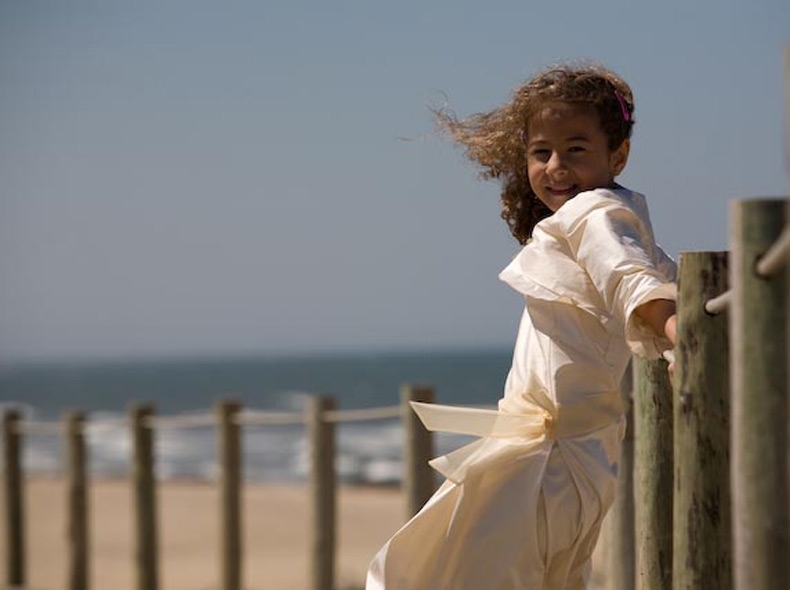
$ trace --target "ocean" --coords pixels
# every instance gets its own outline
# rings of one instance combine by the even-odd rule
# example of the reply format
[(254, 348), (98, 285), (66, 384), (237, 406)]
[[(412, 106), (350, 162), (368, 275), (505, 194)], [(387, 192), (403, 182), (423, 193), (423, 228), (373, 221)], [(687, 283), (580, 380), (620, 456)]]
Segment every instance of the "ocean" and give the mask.
[[(300, 412), (311, 395), (333, 396), (338, 409), (345, 410), (398, 405), (401, 386), (406, 383), (434, 386), (438, 403), (466, 405), (493, 405), (501, 395), (512, 353), (505, 349), (478, 351), (449, 351), (321, 355), (297, 357), (245, 357), (5, 364), (0, 367), (0, 409), (19, 408), (26, 420), (49, 422), (59, 420), (66, 411), (81, 411), (87, 414), (86, 437), (91, 475), (102, 477), (125, 477), (130, 466), (131, 445), (127, 426), (122, 422), (129, 408), (136, 403), (152, 403), (158, 416), (210, 413), (222, 398), (238, 400), (245, 410)], [(336, 466), (340, 482), (358, 484), (397, 484), (401, 478), (402, 427), (397, 419), (338, 424)], [(305, 427), (300, 425), (244, 426), (242, 438), (244, 478), (249, 482), (298, 482), (307, 479), (308, 460)], [(213, 426), (184, 429), (161, 428), (156, 431), (156, 472), (159, 479), (213, 480), (218, 471), (215, 456), (216, 440)], [(37, 433), (24, 436), (23, 465), (29, 475), (56, 475), (61, 472), (63, 452), (60, 436)], [(437, 454), (446, 453), (469, 439), (463, 436), (439, 434), (435, 444)]]

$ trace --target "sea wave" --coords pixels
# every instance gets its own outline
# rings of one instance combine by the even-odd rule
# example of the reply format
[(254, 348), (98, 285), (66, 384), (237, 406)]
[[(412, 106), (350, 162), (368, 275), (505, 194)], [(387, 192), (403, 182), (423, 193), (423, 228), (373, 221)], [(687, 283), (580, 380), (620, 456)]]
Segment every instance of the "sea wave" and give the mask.
[[(375, 422), (342, 424), (337, 427), (335, 467), (338, 481), (350, 484), (398, 484), (402, 476), (403, 429), (399, 420), (380, 420)], [(260, 426), (244, 427), (242, 434), (243, 475), (247, 482), (299, 482), (307, 479), (310, 467), (310, 450), (305, 426)], [(181, 479), (214, 481), (220, 472), (217, 460), (217, 436), (213, 426), (185, 429), (160, 429), (154, 437), (155, 473), (159, 480), (175, 480)], [(129, 428), (119, 415), (104, 413), (101, 419), (85, 421), (85, 433), (89, 470), (94, 477), (124, 477), (130, 472), (133, 446)], [(25, 471), (31, 475), (58, 475), (64, 471), (64, 451), (61, 437), (26, 434), (22, 460)], [(464, 442), (462, 437), (440, 434), (436, 439), (437, 453), (446, 452)]]

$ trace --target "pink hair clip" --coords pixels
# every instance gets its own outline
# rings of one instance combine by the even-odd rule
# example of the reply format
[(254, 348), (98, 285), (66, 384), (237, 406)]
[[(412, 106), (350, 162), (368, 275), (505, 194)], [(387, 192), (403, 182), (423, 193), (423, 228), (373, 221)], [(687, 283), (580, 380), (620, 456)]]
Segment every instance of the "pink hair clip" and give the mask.
[(629, 122), (631, 121), (631, 115), (629, 109), (625, 100), (622, 94), (615, 88), (614, 94), (621, 108), (621, 110), (624, 121)]

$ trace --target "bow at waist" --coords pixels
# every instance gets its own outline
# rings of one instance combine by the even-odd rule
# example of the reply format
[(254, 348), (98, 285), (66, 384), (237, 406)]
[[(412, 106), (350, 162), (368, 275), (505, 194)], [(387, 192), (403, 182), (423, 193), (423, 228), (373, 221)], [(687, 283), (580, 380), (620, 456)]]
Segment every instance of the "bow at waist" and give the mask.
[(460, 407), (416, 402), (410, 402), (413, 409), (428, 431), (470, 435), (481, 437), (507, 438), (512, 437), (534, 438), (544, 435), (550, 436), (554, 429), (554, 418), (550, 412), (536, 405), (529, 406), (529, 411), (523, 414), (513, 414), (491, 409)]
[(557, 404), (548, 409), (534, 403), (527, 403), (520, 407), (518, 413), (492, 409), (460, 407), (416, 402), (411, 402), (412, 407), (428, 431), (434, 431), (494, 438), (515, 438), (534, 439), (544, 436), (548, 438), (565, 438), (583, 435), (592, 432), (619, 420), (622, 415), (622, 403), (618, 392), (606, 392), (583, 397), (579, 401), (565, 404)]
[(410, 402), (413, 409), (428, 430), (477, 436), (482, 438), (430, 461), (430, 465), (450, 480), (456, 483), (464, 481), (470, 468), (484, 471), (487, 467), (499, 462), (509, 463), (513, 457), (543, 445), (548, 440), (585, 435), (619, 422), (622, 430), (622, 404), (619, 393), (614, 392), (592, 394), (570, 404), (557, 404), (549, 410), (535, 403), (524, 403), (517, 413), (490, 409), (461, 407), (415, 402)]

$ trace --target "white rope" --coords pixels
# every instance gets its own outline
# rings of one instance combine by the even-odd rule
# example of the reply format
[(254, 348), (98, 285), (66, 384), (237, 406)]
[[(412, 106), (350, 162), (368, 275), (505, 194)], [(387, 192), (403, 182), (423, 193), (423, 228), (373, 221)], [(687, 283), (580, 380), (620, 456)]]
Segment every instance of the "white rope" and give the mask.
[(88, 431), (95, 434), (100, 432), (113, 430), (122, 427), (128, 427), (128, 420), (125, 418), (108, 418), (108, 419), (89, 421), (83, 422), (83, 432)]
[[(790, 257), (790, 225), (786, 225), (781, 234), (774, 243), (767, 253), (760, 258), (756, 266), (756, 271), (759, 277), (770, 277), (774, 275), (784, 267)], [(727, 310), (731, 303), (732, 295), (732, 290), (730, 289), (720, 295), (709, 300), (705, 304), (705, 309), (708, 313), (716, 315)]]
[(401, 416), (401, 406), (390, 406), (384, 407), (366, 409), (350, 410), (340, 410), (329, 411), (324, 414), (326, 422), (350, 422), (387, 419), (397, 418)]
[[(757, 275), (765, 278), (773, 276), (785, 266), (790, 258), (790, 225), (785, 225), (780, 235), (768, 251), (757, 261), (756, 270)], [(705, 302), (705, 309), (708, 313), (716, 315), (727, 310), (731, 303), (732, 295), (731, 289)]]
[(728, 290), (720, 295), (709, 300), (705, 304), (705, 311), (711, 314), (716, 315), (727, 310), (731, 302), (732, 296), (732, 291)]
[(64, 423), (56, 421), (35, 421), (23, 420), (16, 423), (16, 432), (19, 434), (37, 436), (58, 436), (64, 434)]
[(214, 414), (206, 412), (201, 413), (187, 414), (169, 416), (149, 416), (144, 421), (144, 426), (159, 429), (181, 429), (211, 427), (216, 425), (216, 418)]
[[(149, 416), (143, 422), (144, 427), (158, 429), (180, 429), (214, 427), (218, 423), (215, 414), (208, 412), (168, 416)], [(235, 423), (240, 426), (249, 425), (292, 425), (305, 424), (307, 420), (304, 413), (243, 410), (235, 415)], [(349, 410), (336, 410), (325, 412), (324, 417), (327, 422), (355, 422), (400, 418), (402, 410), (401, 406), (386, 406), (376, 408)], [(21, 434), (54, 436), (63, 434), (65, 430), (64, 422), (52, 421), (53, 422), (20, 420), (17, 424), (17, 432)], [(83, 432), (89, 431), (94, 434), (127, 426), (129, 422), (127, 418), (86, 421), (82, 423)]]
[(767, 253), (760, 258), (757, 264), (757, 274), (763, 277), (768, 277), (772, 276), (782, 269), (787, 262), (790, 251), (790, 225), (786, 225), (779, 237)]
[(236, 415), (236, 424), (241, 425), (282, 425), (305, 424), (305, 418), (303, 414), (299, 413), (271, 412), (248, 410), (243, 410)]

